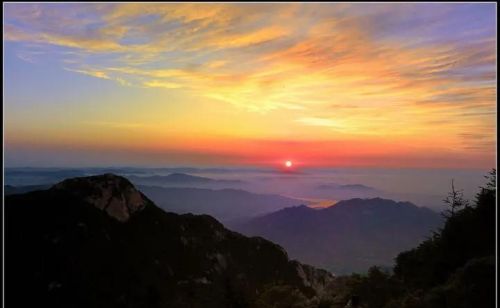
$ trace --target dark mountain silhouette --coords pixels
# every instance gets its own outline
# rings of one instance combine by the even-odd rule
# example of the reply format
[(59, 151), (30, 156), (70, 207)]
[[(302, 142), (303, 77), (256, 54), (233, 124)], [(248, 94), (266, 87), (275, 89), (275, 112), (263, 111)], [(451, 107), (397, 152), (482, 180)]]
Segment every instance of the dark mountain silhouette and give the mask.
[(196, 188), (170, 188), (150, 186), (139, 186), (140, 190), (145, 194), (159, 206), (168, 211), (179, 213), (208, 214), (224, 222), (244, 217), (246, 218), (272, 212), (287, 207), (299, 204), (303, 201), (277, 195), (267, 194), (257, 194), (237, 189), (225, 189), (219, 190)]
[(417, 245), (442, 223), (441, 217), (430, 209), (418, 207), (408, 202), (397, 202), (390, 200), (378, 198), (371, 199), (352, 199), (339, 202), (335, 205), (324, 209), (313, 209), (306, 206), (291, 207), (241, 223), (229, 225), (235, 230), (248, 235), (258, 235), (282, 245), (292, 257), (304, 262), (327, 268), (337, 273), (363, 272), (373, 265), (391, 266), (398, 253)]
[(125, 178), (110, 174), (66, 180), (46, 190), (5, 196), (5, 302), (7, 307), (275, 307), (275, 301), (288, 302), (305, 307), (316, 307), (320, 296), (332, 279), (329, 273), (288, 259), (287, 254), (281, 247), (259, 237), (249, 238), (226, 229), (209, 215), (181, 215), (165, 212), (156, 206)]

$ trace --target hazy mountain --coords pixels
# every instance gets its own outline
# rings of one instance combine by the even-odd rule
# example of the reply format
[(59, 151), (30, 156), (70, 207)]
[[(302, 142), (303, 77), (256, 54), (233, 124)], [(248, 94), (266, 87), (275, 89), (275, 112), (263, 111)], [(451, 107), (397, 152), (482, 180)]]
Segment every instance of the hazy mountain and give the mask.
[[(206, 177), (192, 175), (184, 172), (200, 172), (204, 169), (188, 168), (156, 169), (138, 168), (123, 168), (83, 168), (79, 169), (39, 168), (6, 168), (5, 175), (7, 184), (19, 186), (38, 185), (48, 183), (55, 183), (67, 178), (100, 174), (107, 173), (112, 173), (124, 176), (136, 184), (159, 185), (173, 186), (177, 185), (188, 186), (198, 185), (213, 186), (234, 186), (245, 183), (241, 180), (223, 179), (214, 179)], [(159, 175), (154, 173), (155, 171), (162, 172), (170, 171), (174, 171), (167, 175)], [(215, 169), (207, 169), (216, 172), (220, 170)]]
[(371, 198), (378, 197), (386, 195), (386, 193), (373, 187), (358, 183), (352, 184), (324, 183), (326, 184), (319, 184), (314, 187), (313, 194), (319, 197), (326, 198), (332, 198), (336, 200), (343, 200), (355, 198)]
[(19, 186), (5, 185), (4, 188), (4, 194), (7, 195), (24, 193), (34, 191), (41, 190), (45, 190), (49, 188), (53, 185), (48, 184), (44, 185), (31, 185)]
[(274, 307), (276, 301), (289, 302), (306, 307), (317, 306), (317, 299), (333, 278), (328, 272), (289, 260), (283, 248), (261, 238), (249, 238), (228, 230), (210, 216), (180, 215), (165, 212), (156, 206), (126, 179), (111, 174), (71, 179), (62, 182), (47, 190), (7, 196), (5, 200), (5, 297), (7, 307), (247, 307)]
[(343, 184), (345, 185), (339, 184), (322, 184), (317, 186), (317, 189), (324, 190), (344, 190), (365, 191), (377, 191), (375, 188), (361, 184)]
[(243, 181), (237, 180), (220, 180), (204, 177), (199, 176), (195, 176), (183, 173), (172, 173), (165, 176), (160, 175), (142, 176), (130, 175), (126, 177), (135, 184), (150, 185), (179, 186), (181, 187), (186, 186), (208, 186), (206, 185), (214, 186), (227, 185), (232, 186), (244, 183)]
[(335, 205), (324, 209), (313, 209), (306, 206), (300, 206), (288, 208), (241, 223), (229, 225), (233, 229), (248, 235), (258, 235), (282, 245), (292, 257), (305, 262), (330, 269), (336, 273), (363, 272), (373, 265), (390, 266), (399, 252), (415, 246), (420, 242), (442, 223), (440, 215), (426, 208), (419, 207), (407, 202), (397, 202), (385, 199), (376, 198), (372, 199), (353, 199), (339, 202)]
[(408, 308), (441, 308), (445, 307), (462, 308), (495, 308), (497, 272), (496, 249), (496, 213), (497, 209), (496, 180), (496, 170), (493, 169), (487, 177), (488, 181), (486, 185), (481, 186), (474, 200), (465, 201), (462, 192), (452, 190), (448, 195), (448, 201), (453, 201), (453, 213), (448, 202), (445, 223), (433, 235), (412, 249), (399, 253), (395, 262), (394, 271), (388, 272), (376, 267), (371, 267), (366, 275), (353, 275), (335, 278), (335, 288), (330, 303), (338, 303), (342, 305), (333, 305), (329, 308), (343, 308), (345, 303), (354, 297), (361, 307)]
[(38, 185), (50, 183), (55, 183), (65, 179), (72, 177), (85, 176), (86, 174), (83, 170), (79, 169), (53, 168), (6, 168), (4, 172), (5, 184), (19, 186)]
[[(196, 214), (208, 214), (224, 222), (248, 218), (276, 211), (280, 209), (300, 204), (305, 201), (271, 194), (258, 194), (236, 189), (223, 189), (219, 190), (198, 188), (162, 187), (156, 186), (138, 185), (139, 189), (164, 210), (181, 214), (189, 213)], [(32, 185), (20, 186), (4, 185), (4, 195), (24, 193), (32, 191), (47, 189), (52, 185), (47, 184), (45, 185)]]
[(219, 190), (196, 188), (170, 188), (151, 186), (139, 186), (142, 192), (145, 194), (159, 206), (165, 210), (180, 213), (209, 214), (222, 221), (226, 221), (246, 217), (252, 217), (266, 213), (270, 213), (283, 208), (300, 204), (303, 201), (278, 195), (266, 194), (257, 194), (237, 189), (225, 189)]

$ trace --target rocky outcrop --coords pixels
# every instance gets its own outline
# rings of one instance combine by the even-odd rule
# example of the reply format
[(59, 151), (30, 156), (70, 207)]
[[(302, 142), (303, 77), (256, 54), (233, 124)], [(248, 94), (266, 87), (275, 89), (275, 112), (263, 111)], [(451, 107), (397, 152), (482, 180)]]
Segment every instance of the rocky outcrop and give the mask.
[(327, 289), (333, 281), (333, 276), (328, 272), (324, 270), (318, 269), (309, 265), (304, 264), (294, 261), (291, 262), (295, 263), (298, 275), (302, 278), (303, 284), (314, 289), (316, 293), (320, 295), (326, 293)]
[(123, 177), (117, 176), (113, 174), (103, 174), (105, 175), (74, 178), (65, 180), (53, 186), (53, 189), (66, 191), (78, 197), (93, 205), (97, 208), (104, 211), (110, 216), (122, 222), (127, 221), (132, 214), (143, 209), (146, 203), (145, 198), (142, 193), (137, 190), (128, 180)]

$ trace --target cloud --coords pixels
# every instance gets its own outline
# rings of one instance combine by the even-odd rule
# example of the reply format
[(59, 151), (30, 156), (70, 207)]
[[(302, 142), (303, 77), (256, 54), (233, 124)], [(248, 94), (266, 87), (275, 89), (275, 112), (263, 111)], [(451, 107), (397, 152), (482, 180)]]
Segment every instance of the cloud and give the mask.
[(179, 88), (183, 86), (179, 84), (171, 82), (165, 81), (151, 80), (153, 81), (148, 81), (143, 84), (146, 87), (153, 87), (151, 88), (157, 87), (171, 89)]
[[(475, 144), (472, 138), (465, 137), (468, 130), (478, 130), (482, 136), (492, 135), (495, 126), (496, 74), (496, 40), (494, 7), (487, 4), (403, 4), (291, 3), (275, 4), (253, 3), (198, 3), (44, 4), (12, 4), (5, 5), (4, 41), (20, 45), (18, 56), (30, 61), (54, 55), (65, 69), (98, 78), (113, 80), (119, 85), (143, 88), (162, 88), (166, 91), (184, 91), (187, 101), (211, 101), (222, 109), (229, 105), (241, 110), (264, 115), (282, 113), (290, 119), (285, 131), (305, 126), (321, 133), (341, 132), (345, 134), (379, 136), (386, 138), (402, 135), (416, 139), (435, 134), (435, 123), (439, 123), (450, 147), (466, 147), (472, 150), (491, 143)], [(42, 54), (33, 53), (32, 44), (47, 46)]]
[(91, 76), (104, 79), (111, 79), (106, 73), (102, 71), (92, 70), (88, 70), (80, 69), (82, 70), (66, 68), (64, 69), (66, 70), (79, 73), (80, 73)]

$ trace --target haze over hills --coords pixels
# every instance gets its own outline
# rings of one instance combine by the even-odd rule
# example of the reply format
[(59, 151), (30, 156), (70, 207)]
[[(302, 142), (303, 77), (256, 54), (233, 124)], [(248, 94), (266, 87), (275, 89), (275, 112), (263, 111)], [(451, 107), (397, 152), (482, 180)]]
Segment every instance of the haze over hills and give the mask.
[(215, 217), (223, 222), (241, 218), (247, 218), (273, 212), (283, 208), (300, 204), (301, 200), (270, 194), (258, 194), (236, 189), (225, 189), (219, 190), (196, 188), (171, 188), (152, 186), (141, 186), (138, 188), (159, 206), (165, 210), (177, 213), (207, 214)]
[(354, 198), (370, 198), (386, 196), (388, 195), (387, 192), (381, 190), (370, 186), (358, 183), (347, 184), (329, 183), (322, 183), (317, 185), (313, 188), (313, 192), (316, 196), (324, 198), (335, 196), (337, 200), (342, 200)]
[(375, 188), (361, 184), (344, 184), (344, 185), (334, 183), (336, 184), (322, 184), (317, 186), (317, 189), (324, 190), (346, 190), (361, 191), (365, 191), (376, 192), (377, 190)]
[[(273, 194), (259, 194), (237, 189), (209, 189), (183, 186), (195, 185), (217, 181), (212, 178), (175, 173), (164, 176), (155, 175), (141, 176), (145, 178), (163, 181), (167, 178), (175, 187), (166, 187), (143, 185), (138, 186), (145, 195), (166, 211), (178, 213), (209, 214), (233, 229), (251, 235), (258, 235), (276, 242), (285, 247), (294, 258), (330, 269), (337, 274), (364, 271), (374, 264), (390, 266), (396, 254), (417, 244), (428, 235), (430, 230), (439, 225), (439, 215), (427, 209), (417, 207), (408, 203), (399, 203), (401, 208), (393, 207), (393, 201), (378, 199), (371, 199), (369, 206), (373, 206), (377, 201), (386, 204), (370, 210), (372, 214), (363, 216), (359, 210), (355, 211), (354, 206), (350, 211), (338, 212), (342, 205), (356, 205), (363, 200), (340, 201), (336, 206), (318, 212), (307, 207), (296, 207), (305, 201)], [(330, 182), (316, 187), (324, 191), (332, 191), (341, 196), (349, 195), (349, 191), (376, 194), (379, 190), (362, 184), (339, 184)], [(50, 185), (5, 186), (5, 194), (19, 193), (46, 188)], [(350, 225), (346, 225), (346, 215), (357, 215), (366, 219), (355, 219)], [(280, 217), (281, 213), (287, 213), (287, 217)], [(128, 175), (129, 179), (140, 178)], [(249, 218), (260, 216), (255, 221)], [(288, 207), (293, 207), (284, 211), (278, 211)], [(392, 241), (386, 240), (393, 237), (397, 239)], [(40, 177), (45, 173), (39, 172)]]
[(333, 206), (322, 209), (313, 209), (303, 205), (284, 209), (279, 211), (243, 222), (231, 224), (230, 228), (251, 236), (259, 235), (283, 246), (292, 257), (305, 262), (326, 268), (337, 274), (342, 274), (354, 272), (364, 272), (372, 265), (392, 266), (393, 260), (400, 252), (415, 246), (428, 236), (442, 224), (442, 220), (439, 214), (429, 209), (416, 206), (408, 202), (396, 202), (392, 200), (375, 198), (371, 199), (354, 199), (342, 201)]
[[(336, 298), (349, 298), (350, 294), (355, 294), (361, 307), (406, 308), (441, 308), (445, 307), (462, 308), (496, 308), (496, 283), (497, 279), (496, 236), (497, 199), (496, 190), (496, 170), (492, 169), (486, 177), (487, 182), (479, 188), (478, 192), (473, 200), (466, 201), (460, 191), (452, 191), (447, 195), (448, 206), (444, 225), (419, 245), (397, 255), (393, 272), (386, 272), (376, 267), (371, 267), (367, 274), (361, 276), (356, 274), (336, 278), (337, 287)], [(348, 307), (341, 304), (330, 306), (335, 308)], [(335, 300), (331, 302), (344, 302)]]
[(331, 274), (288, 259), (286, 252), (279, 246), (261, 238), (249, 238), (228, 230), (210, 216), (180, 215), (164, 212), (139, 191), (125, 178), (106, 173), (107, 175), (68, 179), (46, 190), (8, 196), (5, 199), (5, 213), (8, 218), (5, 228), (6, 268), (6, 304), (10, 307), (50, 306), (55, 307), (255, 307), (274, 306), (276, 301), (289, 301), (302, 307), (317, 307), (319, 299), (333, 278)]
[[(208, 214), (223, 222), (232, 221), (236, 219), (248, 218), (263, 214), (270, 213), (283, 208), (300, 204), (305, 201), (272, 194), (257, 194), (238, 189), (213, 189), (182, 187), (167, 187), (139, 185), (140, 190), (160, 207), (167, 211), (182, 214), (188, 213), (199, 214)], [(47, 189), (52, 185), (48, 184), (46, 185), (32, 185), (20, 186), (4, 185), (4, 191), (5, 195), (9, 195), (22, 193), (39, 190)]]
[[(335, 201), (356, 198), (368, 198), (379, 197), (395, 200), (407, 200), (420, 206), (425, 206), (440, 212), (443, 208), (442, 201), (445, 192), (449, 190), (450, 180), (455, 179), (456, 186), (464, 190), (464, 194), (469, 199), (473, 197), (475, 187), (481, 185), (481, 178), (484, 171), (477, 170), (465, 171), (450, 170), (428, 171), (400, 169), (396, 170), (378, 169), (342, 168), (306, 169), (301, 173), (284, 172), (271, 168), (249, 168), (235, 167), (213, 168), (182, 167), (154, 168), (128, 167), (73, 167), (71, 168), (5, 168), (5, 184), (15, 186), (38, 185), (54, 184), (66, 178), (81, 176), (87, 176), (105, 173), (112, 173), (127, 177), (136, 185), (142, 185), (172, 187), (185, 187), (218, 189), (233, 188), (261, 194), (273, 194), (285, 196), (292, 198), (308, 200), (330, 200), (332, 205)], [(180, 176), (181, 181), (162, 181), (167, 177), (179, 173), (187, 174), (187, 181)], [(205, 178), (210, 180), (199, 179), (194, 182), (191, 177)], [(329, 202), (322, 202), (322, 207)]]
[(172, 173), (165, 176), (160, 175), (142, 176), (132, 175), (128, 175), (127, 178), (132, 182), (139, 185), (154, 185), (180, 187), (217, 187), (226, 186), (224, 187), (240, 186), (244, 182), (240, 180), (229, 180), (221, 179), (219, 180), (206, 177), (196, 176), (184, 173)]
[[(72, 177), (94, 175), (104, 173), (110, 173), (119, 174), (125, 176), (135, 184), (150, 185), (191, 187), (196, 186), (203, 187), (207, 186), (222, 187), (233, 187), (245, 182), (237, 179), (214, 179), (207, 177), (188, 174), (179, 171), (187, 171), (198, 172), (202, 169), (190, 168), (158, 168), (154, 169), (142, 168), (84, 168), (78, 169), (56, 168), (8, 168), (6, 171), (6, 176), (9, 185), (16, 186), (38, 185), (49, 183), (55, 183), (64, 179)], [(224, 173), (224, 169), (208, 168), (207, 172), (219, 172)], [(168, 175), (160, 175), (167, 171)], [(160, 172), (161, 174), (151, 173), (153, 172)]]
[(45, 184), (47, 185), (31, 185), (19, 186), (5, 185), (4, 188), (4, 194), (6, 195), (19, 194), (34, 191), (40, 190), (44, 190), (49, 188), (53, 185), (49, 184)]
[(30, 168), (6, 168), (4, 172), (5, 184), (13, 186), (43, 185), (49, 184), (53, 184), (68, 178), (81, 176), (85, 176), (86, 174), (85, 170), (70, 168)]

